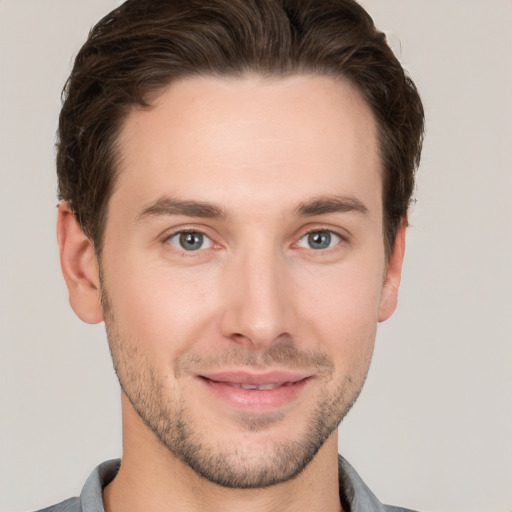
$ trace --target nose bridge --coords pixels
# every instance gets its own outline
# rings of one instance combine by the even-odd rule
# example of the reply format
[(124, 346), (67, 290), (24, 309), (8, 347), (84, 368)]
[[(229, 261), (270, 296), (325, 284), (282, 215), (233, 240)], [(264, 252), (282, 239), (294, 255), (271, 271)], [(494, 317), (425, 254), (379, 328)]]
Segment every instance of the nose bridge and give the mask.
[(286, 273), (283, 260), (273, 246), (267, 243), (253, 245), (237, 254), (229, 268), (230, 276), (226, 291), (227, 295), (226, 306), (223, 318), (223, 329), (224, 335), (239, 342), (249, 343), (257, 348), (263, 348), (284, 334), (291, 334), (287, 323), (289, 318), (286, 281)]

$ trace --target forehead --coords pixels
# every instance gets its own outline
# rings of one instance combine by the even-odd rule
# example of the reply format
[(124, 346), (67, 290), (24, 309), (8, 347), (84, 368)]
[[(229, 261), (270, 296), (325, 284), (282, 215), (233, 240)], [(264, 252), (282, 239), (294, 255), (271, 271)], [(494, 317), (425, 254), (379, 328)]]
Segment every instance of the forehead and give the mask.
[(281, 193), (283, 206), (290, 201), (290, 208), (304, 199), (303, 195), (350, 194), (368, 195), (380, 205), (381, 175), (374, 117), (362, 97), (352, 85), (345, 80), (313, 75), (300, 75), (283, 78), (264, 78), (252, 75), (241, 78), (194, 77), (180, 80), (171, 84), (154, 99), (149, 109), (135, 109), (127, 116), (119, 137), (120, 166), (117, 185), (112, 200), (117, 195), (130, 196), (131, 203), (142, 205), (164, 194), (207, 201), (216, 201), (236, 208), (237, 198), (242, 206), (250, 198), (254, 207), (257, 199), (263, 207)]

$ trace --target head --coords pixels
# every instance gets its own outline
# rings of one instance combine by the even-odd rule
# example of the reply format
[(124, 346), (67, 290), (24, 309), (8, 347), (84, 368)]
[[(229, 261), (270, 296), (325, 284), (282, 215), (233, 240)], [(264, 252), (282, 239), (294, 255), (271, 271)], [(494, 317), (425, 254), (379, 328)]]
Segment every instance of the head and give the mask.
[(172, 454), (202, 477), (226, 487), (263, 487), (294, 478), (317, 455), (358, 396), (370, 363), (377, 322), (389, 318), (395, 307), (403, 253), (406, 219), (422, 137), (423, 115), (418, 94), (367, 14), (353, 1), (141, 1), (129, 0), (95, 26), (75, 62), (60, 120), (58, 164), (60, 195), (67, 206), (61, 210), (59, 233), (64, 272), (75, 311), (87, 322), (105, 321), (113, 360), (124, 394), (124, 417), (131, 425), (130, 432), (147, 430)]
[(153, 96), (174, 81), (186, 77), (205, 75), (236, 77), (252, 72), (263, 76), (284, 77), (307, 72), (347, 80), (360, 92), (375, 116), (382, 167), (384, 217), (383, 230), (386, 253), (390, 252), (398, 227), (405, 221), (414, 186), (414, 173), (419, 163), (423, 131), (423, 108), (415, 87), (386, 43), (384, 34), (376, 29), (370, 16), (353, 0), (267, 0), (260, 2), (249, 0), (174, 1), (166, 0), (129, 0), (104, 18), (94, 27), (78, 55), (64, 91), (64, 104), (60, 115), (57, 166), (60, 199), (68, 201), (83, 230), (95, 244), (97, 254), (101, 253), (103, 231), (108, 212), (109, 198), (116, 184), (118, 154), (116, 141), (127, 113), (136, 106), (149, 107)]

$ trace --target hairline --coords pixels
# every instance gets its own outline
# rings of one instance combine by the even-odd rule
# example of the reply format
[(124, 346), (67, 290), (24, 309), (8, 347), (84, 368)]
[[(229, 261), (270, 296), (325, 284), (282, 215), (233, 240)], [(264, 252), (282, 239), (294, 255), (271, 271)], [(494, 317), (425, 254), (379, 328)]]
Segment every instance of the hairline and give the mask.
[(106, 226), (108, 219), (110, 200), (115, 192), (119, 174), (123, 159), (120, 144), (120, 138), (124, 127), (131, 113), (137, 110), (150, 110), (156, 107), (160, 98), (176, 83), (197, 79), (212, 79), (240, 81), (249, 78), (256, 78), (262, 81), (280, 81), (295, 77), (324, 77), (348, 84), (369, 110), (375, 123), (377, 148), (379, 163), (379, 173), (381, 178), (382, 218), (382, 237), (387, 261), (391, 254), (396, 234), (401, 224), (407, 225), (407, 212), (397, 224), (397, 228), (392, 234), (392, 238), (388, 239), (388, 228), (391, 221), (387, 219), (386, 198), (386, 171), (382, 142), (385, 132), (385, 126), (377, 117), (371, 104), (366, 98), (362, 89), (355, 81), (342, 72), (326, 69), (313, 69), (302, 64), (288, 70), (277, 70), (271, 71), (259, 69), (255, 66), (244, 69), (227, 70), (223, 72), (213, 71), (192, 70), (179, 73), (153, 88), (149, 88), (143, 96), (144, 103), (134, 101), (126, 104), (123, 114), (120, 118), (117, 128), (112, 132), (112, 141), (110, 145), (111, 159), (112, 163), (110, 189), (108, 194), (104, 199), (98, 225), (98, 240), (92, 240), (98, 260), (100, 260), (103, 247)]

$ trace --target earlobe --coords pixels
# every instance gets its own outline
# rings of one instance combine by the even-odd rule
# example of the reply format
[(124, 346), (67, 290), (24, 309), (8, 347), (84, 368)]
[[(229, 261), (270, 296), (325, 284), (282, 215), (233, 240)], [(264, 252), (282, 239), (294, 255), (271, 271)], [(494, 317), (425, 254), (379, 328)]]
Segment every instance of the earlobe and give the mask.
[(402, 270), (402, 266), (405, 250), (405, 240), (407, 223), (404, 219), (396, 235), (392, 253), (387, 264), (386, 275), (382, 291), (378, 318), (379, 322), (385, 321), (392, 315), (396, 308), (398, 299), (398, 292), (400, 284)]
[(84, 322), (91, 323), (98, 323), (104, 320), (101, 305), (101, 291), (99, 275), (99, 266), (92, 241), (84, 234), (72, 210), (67, 202), (61, 202), (58, 207), (57, 230), (61, 267), (68, 290), (71, 307)]

